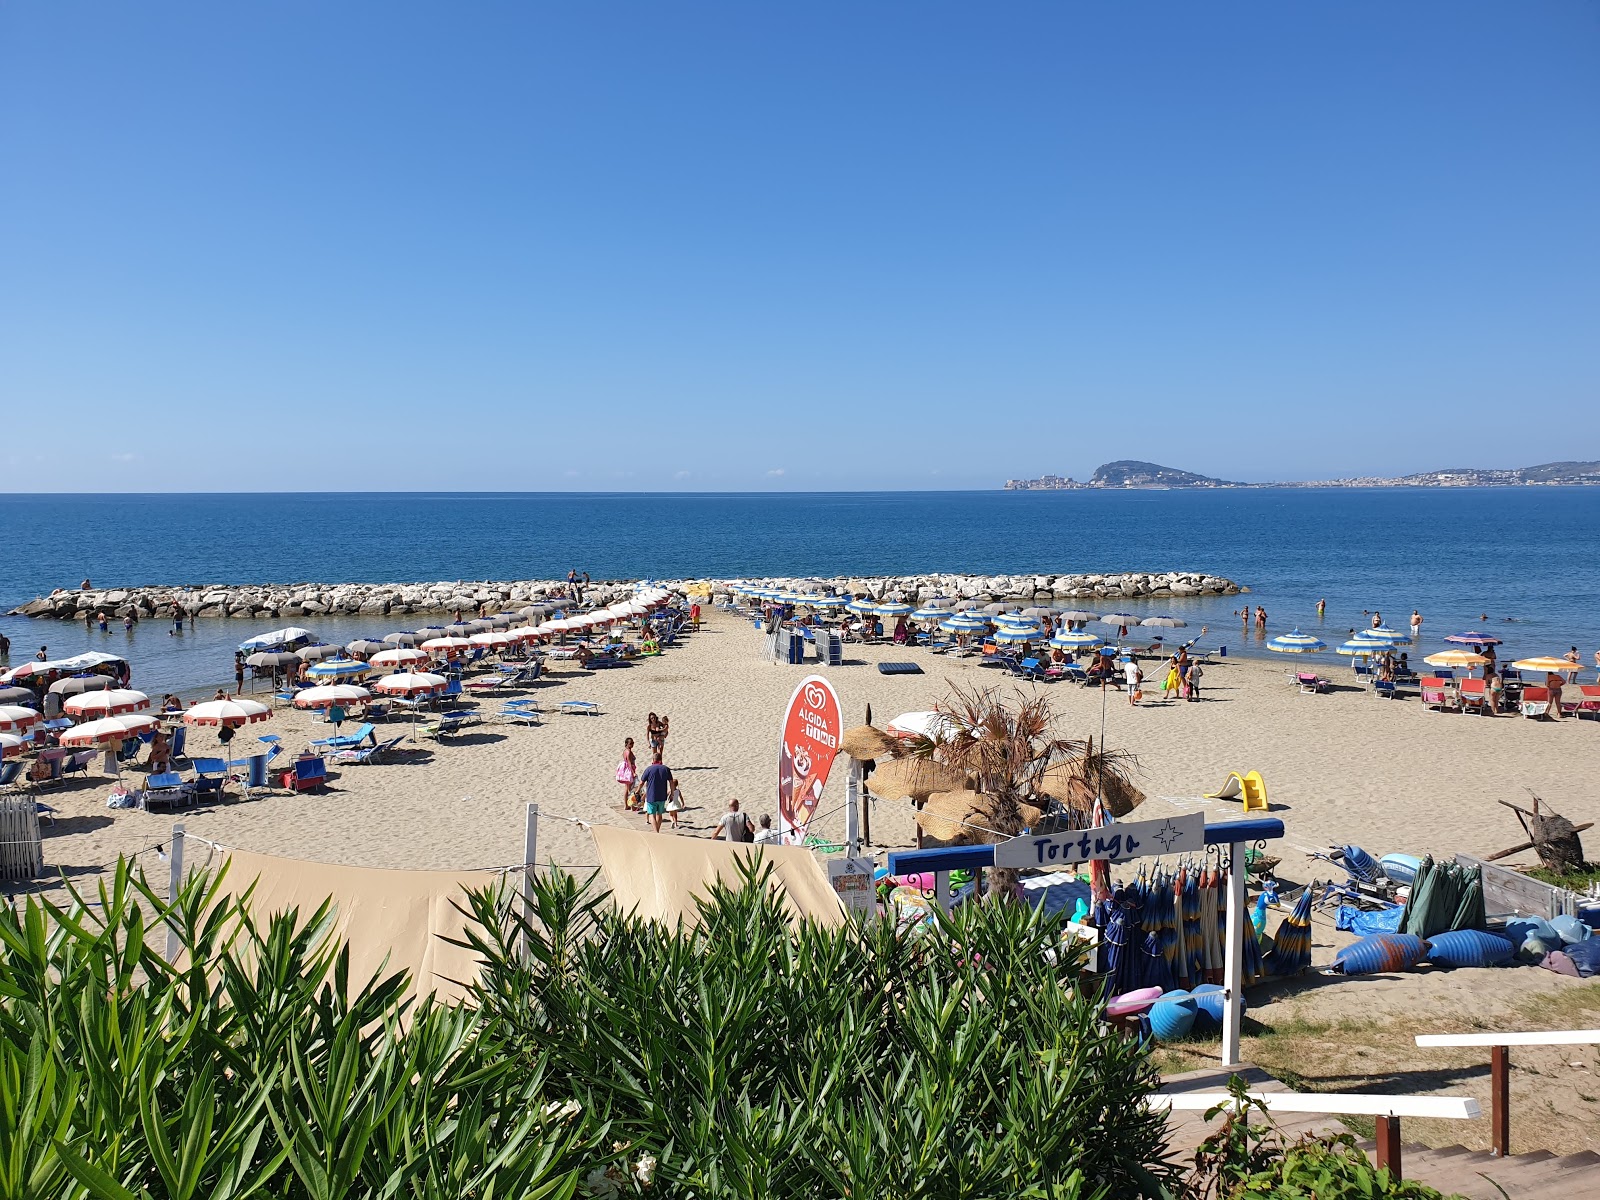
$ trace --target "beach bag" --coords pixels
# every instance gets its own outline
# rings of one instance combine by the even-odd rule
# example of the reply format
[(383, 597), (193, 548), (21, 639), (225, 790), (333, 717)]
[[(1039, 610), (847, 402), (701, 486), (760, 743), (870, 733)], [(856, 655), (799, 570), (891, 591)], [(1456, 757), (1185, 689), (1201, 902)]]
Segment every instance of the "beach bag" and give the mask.
[(743, 818), (741, 835), (739, 841), (746, 843), (753, 843), (755, 840), (755, 833), (753, 824), (747, 815), (740, 813), (741, 817)]
[(630, 784), (634, 782), (634, 772), (632, 766), (625, 759), (620, 761), (616, 771), (616, 782)]

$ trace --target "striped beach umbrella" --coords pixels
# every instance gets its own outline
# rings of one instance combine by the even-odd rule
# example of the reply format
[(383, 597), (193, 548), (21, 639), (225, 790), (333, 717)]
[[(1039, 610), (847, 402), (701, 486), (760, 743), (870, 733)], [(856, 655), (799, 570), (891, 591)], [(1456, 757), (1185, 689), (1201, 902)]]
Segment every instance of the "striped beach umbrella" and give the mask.
[(0, 731), (11, 733), (22, 733), (43, 720), (42, 714), (36, 710), (22, 706), (12, 705), (0, 705)]
[(413, 697), (441, 691), (448, 686), (448, 681), (445, 677), (431, 673), (396, 673), (384, 677), (370, 684), (372, 691), (390, 696)]
[(949, 617), (941, 622), (939, 628), (947, 632), (958, 634), (970, 634), (987, 632), (990, 624), (986, 618), (980, 615), (958, 614)]
[(1295, 654), (1306, 653), (1316, 653), (1327, 649), (1327, 643), (1321, 639), (1309, 634), (1303, 634), (1296, 628), (1289, 633), (1277, 636), (1266, 642), (1267, 649), (1277, 652)]
[[(196, 726), (227, 726), (235, 728), (271, 719), (272, 711), (268, 706), (257, 702), (236, 697), (231, 699), (209, 701), (194, 705), (183, 713), (184, 724)], [(131, 718), (111, 718), (127, 720)]]
[(1050, 645), (1065, 649), (1074, 649), (1099, 646), (1103, 641), (1099, 636), (1083, 631), (1074, 631), (1060, 630), (1054, 634), (1050, 640)]
[(1393, 646), (1411, 644), (1411, 638), (1400, 631), (1387, 627), (1377, 627), (1359, 631), (1356, 635), (1356, 639), (1380, 642)]
[(1041, 639), (1042, 631), (1012, 628), (1002, 626), (993, 637), (996, 642), (1007, 644), (1019, 644)]
[(0, 758), (12, 757), (26, 752), (32, 748), (32, 742), (31, 735), (26, 736), (10, 733), (0, 733)]
[(910, 619), (917, 621), (942, 621), (952, 616), (949, 611), (927, 605), (923, 605), (910, 614)]
[(491, 650), (499, 650), (518, 643), (521, 639), (519, 635), (510, 631), (494, 631), (475, 634), (468, 640), (475, 646), (483, 646)]
[(329, 681), (357, 679), (371, 672), (374, 668), (368, 663), (351, 659), (339, 658), (326, 660), (317, 663), (308, 668), (305, 673), (310, 678)]
[(895, 601), (878, 604), (873, 610), (877, 616), (894, 617), (910, 614), (913, 610), (913, 605)]
[(338, 705), (342, 706), (367, 703), (372, 695), (366, 688), (348, 684), (331, 684), (304, 689), (295, 695), (293, 702), (295, 707), (305, 709), (323, 709)]
[[(467, 638), (446, 636), (429, 639), (422, 644), (421, 648), (434, 656), (454, 657), (471, 647), (471, 643)], [(570, 628), (567, 624), (563, 622), (563, 628)]]
[(995, 623), (1000, 630), (1008, 629), (1038, 632), (1042, 630), (1042, 624), (1036, 619), (1015, 614), (1003, 614), (995, 618)]
[(144, 692), (128, 689), (109, 689), (100, 691), (85, 693), (68, 698), (62, 705), (63, 712), (77, 718), (94, 718), (143, 711), (151, 706), (150, 698)]
[(846, 601), (844, 597), (835, 595), (811, 595), (806, 598), (805, 602), (807, 606), (816, 609), (839, 609), (845, 607)]
[(1451, 635), (1444, 638), (1444, 642), (1461, 645), (1498, 645), (1503, 644), (1501, 639), (1485, 633), (1473, 631), (1469, 631), (1464, 633)]
[(877, 603), (869, 598), (859, 598), (848, 601), (845, 607), (850, 611), (863, 614), (874, 613), (877, 607)]
[(1273, 938), (1272, 970), (1276, 975), (1283, 976), (1299, 973), (1310, 965), (1311, 949), (1311, 918), (1312, 889), (1308, 887), (1301, 894), (1293, 910), (1280, 924)]
[(373, 655), (369, 661), (370, 665), (377, 668), (390, 669), (402, 667), (418, 663), (430, 661), (430, 656), (423, 650), (406, 647), (393, 647)]
[(1350, 639), (1335, 648), (1335, 652), (1341, 655), (1352, 656), (1372, 656), (1386, 653), (1390, 647), (1385, 643), (1362, 639)]
[(105, 717), (76, 726), (61, 735), (60, 745), (70, 747), (89, 747), (120, 743), (128, 738), (152, 731), (158, 726), (153, 718), (138, 714)]

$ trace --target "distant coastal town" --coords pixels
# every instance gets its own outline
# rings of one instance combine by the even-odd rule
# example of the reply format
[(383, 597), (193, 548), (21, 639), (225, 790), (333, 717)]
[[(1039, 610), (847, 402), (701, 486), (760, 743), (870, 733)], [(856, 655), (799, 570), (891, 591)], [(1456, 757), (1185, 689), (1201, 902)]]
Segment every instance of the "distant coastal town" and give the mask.
[(1034, 479), (1007, 479), (1004, 490), (1161, 489), (1229, 489), (1281, 487), (1312, 488), (1421, 488), (1600, 485), (1600, 462), (1558, 462), (1513, 469), (1451, 468), (1427, 471), (1399, 477), (1355, 477), (1324, 480), (1251, 483), (1230, 481), (1153, 463), (1131, 460), (1121, 460), (1101, 465), (1086, 482), (1050, 473)]

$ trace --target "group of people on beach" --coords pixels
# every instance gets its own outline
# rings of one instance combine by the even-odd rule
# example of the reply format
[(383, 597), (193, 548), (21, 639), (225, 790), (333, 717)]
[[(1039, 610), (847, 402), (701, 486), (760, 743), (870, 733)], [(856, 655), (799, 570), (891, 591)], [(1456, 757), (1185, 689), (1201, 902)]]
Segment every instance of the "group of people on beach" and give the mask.
[[(670, 717), (650, 712), (647, 717), (647, 737), (651, 762), (641, 770), (637, 764), (634, 737), (626, 737), (614, 777), (623, 790), (624, 811), (644, 813), (653, 832), (661, 833), (664, 818), (669, 818), (672, 830), (681, 830), (680, 816), (687, 806), (678, 778), (664, 762), (666, 740), (670, 732)], [(712, 835), (714, 839), (760, 844), (779, 841), (779, 833), (772, 828), (771, 816), (764, 814), (754, 824), (741, 809), (740, 801), (734, 797)]]

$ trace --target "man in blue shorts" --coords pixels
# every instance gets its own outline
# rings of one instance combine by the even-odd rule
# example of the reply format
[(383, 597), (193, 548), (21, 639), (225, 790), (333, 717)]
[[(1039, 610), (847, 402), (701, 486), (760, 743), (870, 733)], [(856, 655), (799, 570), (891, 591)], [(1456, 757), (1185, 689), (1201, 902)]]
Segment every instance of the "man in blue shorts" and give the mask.
[(645, 787), (645, 803), (644, 810), (654, 831), (659, 833), (673, 776), (670, 770), (663, 764), (661, 751), (653, 754), (652, 763), (640, 774), (640, 783)]

